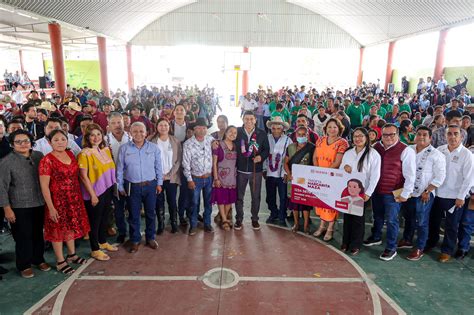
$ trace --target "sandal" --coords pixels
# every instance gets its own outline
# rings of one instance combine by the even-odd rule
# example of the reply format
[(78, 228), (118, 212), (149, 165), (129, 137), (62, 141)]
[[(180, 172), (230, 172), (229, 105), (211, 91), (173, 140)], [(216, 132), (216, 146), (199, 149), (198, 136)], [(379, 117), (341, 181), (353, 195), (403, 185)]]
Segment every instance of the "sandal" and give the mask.
[(323, 240), (327, 242), (333, 239), (333, 234), (334, 230), (330, 230), (328, 229), (325, 234)]
[(98, 251), (92, 251), (91, 253), (91, 257), (99, 261), (106, 261), (110, 260), (110, 256), (109, 256), (100, 250), (96, 250)]
[(230, 231), (230, 225), (228, 221), (223, 221), (225, 222), (222, 222), (221, 226), (223, 230), (228, 231)]
[(58, 271), (66, 275), (68, 275), (72, 274), (75, 270), (70, 266), (69, 265), (65, 259), (64, 261), (56, 263), (56, 267), (57, 271)]
[(115, 246), (110, 244), (107, 241), (106, 243), (100, 244), (99, 243), (99, 247), (101, 250), (105, 250), (110, 252), (114, 252), (118, 251), (118, 247)]
[(66, 259), (68, 263), (72, 263), (82, 265), (86, 263), (88, 261), (85, 259), (80, 257), (74, 253), (75, 254), (67, 255)]
[(325, 234), (327, 230), (325, 228), (321, 228), (321, 226), (318, 230), (313, 233), (314, 238), (315, 237), (319, 237), (324, 234)]

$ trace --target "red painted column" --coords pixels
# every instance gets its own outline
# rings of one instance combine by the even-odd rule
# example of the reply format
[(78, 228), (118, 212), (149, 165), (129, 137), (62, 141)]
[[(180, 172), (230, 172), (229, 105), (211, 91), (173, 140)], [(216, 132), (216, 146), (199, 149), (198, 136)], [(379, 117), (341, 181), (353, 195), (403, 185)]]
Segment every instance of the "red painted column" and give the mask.
[(24, 72), (23, 56), (23, 54), (21, 48), (19, 51), (19, 58), (20, 66), (21, 76)]
[[(246, 95), (248, 91), (248, 71), (246, 70), (244, 70), (242, 76), (242, 95)], [(244, 53), (248, 53), (249, 52), (249, 48), (247, 47), (243, 47), (243, 51)]]
[(52, 57), (53, 62), (54, 76), (55, 85), (57, 93), (63, 97), (64, 97), (66, 88), (65, 72), (62, 41), (61, 30), (61, 25), (55, 22), (48, 23), (48, 28), (50, 37)]
[(386, 71), (385, 84), (385, 91), (388, 91), (388, 84), (391, 83), (392, 75), (392, 67), (393, 55), (395, 44), (397, 42), (393, 41), (389, 43), (388, 51), (388, 55)]
[(362, 72), (362, 68), (364, 52), (365, 48), (363, 47), (361, 47), (360, 50), (360, 57), (358, 71), (357, 82), (357, 86), (360, 86), (362, 83), (362, 79), (363, 75)]
[(97, 38), (98, 50), (99, 59), (100, 73), (100, 77), (101, 87), (107, 97), (109, 97), (108, 73), (107, 68), (107, 55), (106, 38), (104, 37), (98, 36)]
[(132, 47), (130, 43), (127, 43), (126, 47), (127, 63), (127, 69), (128, 85), (129, 93), (134, 87), (134, 77), (132, 67)]
[(440, 79), (444, 69), (444, 60), (446, 41), (447, 36), (448, 32), (448, 28), (440, 31), (438, 45), (436, 59), (435, 67), (434, 69), (433, 82), (437, 82)]

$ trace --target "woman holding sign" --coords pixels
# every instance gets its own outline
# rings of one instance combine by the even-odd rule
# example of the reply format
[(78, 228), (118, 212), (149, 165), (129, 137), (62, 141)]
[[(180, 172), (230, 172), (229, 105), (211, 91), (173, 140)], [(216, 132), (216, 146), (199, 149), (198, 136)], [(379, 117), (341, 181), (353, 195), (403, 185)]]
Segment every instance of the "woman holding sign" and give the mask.
[[(347, 141), (341, 137), (344, 130), (344, 127), (338, 119), (334, 118), (330, 118), (327, 122), (323, 129), (325, 136), (318, 139), (313, 157), (313, 165), (315, 166), (329, 168), (339, 168), (344, 154), (349, 145)], [(316, 214), (320, 216), (321, 222), (319, 228), (313, 235), (318, 237), (324, 234), (324, 240), (329, 241), (333, 238), (334, 226), (338, 212), (334, 210), (318, 207), (316, 207)], [(326, 221), (328, 225), (326, 228)]]
[(294, 221), (294, 225), (292, 229), (293, 232), (297, 232), (299, 225), (299, 211), (303, 211), (304, 225), (304, 232), (309, 234), (309, 214), (312, 207), (291, 202), (291, 181), (293, 180), (292, 173), (292, 164), (308, 165), (312, 165), (312, 157), (314, 153), (315, 146), (310, 142), (308, 140), (308, 128), (300, 125), (295, 132), (297, 141), (289, 145), (287, 148), (284, 165), (284, 168), (287, 175), (285, 175), (288, 186), (288, 208), (293, 210)]
[[(374, 191), (380, 177), (381, 158), (378, 152), (371, 147), (369, 135), (365, 128), (359, 127), (354, 130), (352, 135), (353, 143), (353, 147), (344, 154), (340, 167), (348, 173), (358, 172), (366, 175), (363, 185), (358, 192), (363, 193), (364, 206), (364, 210), (369, 199)], [(351, 214), (344, 214), (343, 235), (343, 239), (341, 249), (343, 251), (349, 251), (354, 256), (358, 254), (362, 245), (363, 241), (365, 226), (365, 210), (363, 215), (359, 216)], [(355, 187), (352, 189), (357, 191), (359, 184), (355, 179), (348, 182), (348, 187)]]

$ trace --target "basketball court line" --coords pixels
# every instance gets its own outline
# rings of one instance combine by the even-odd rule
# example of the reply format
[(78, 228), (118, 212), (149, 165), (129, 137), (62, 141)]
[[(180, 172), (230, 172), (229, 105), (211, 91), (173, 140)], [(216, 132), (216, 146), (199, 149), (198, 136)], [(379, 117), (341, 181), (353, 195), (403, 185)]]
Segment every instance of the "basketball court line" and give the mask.
[[(300, 235), (306, 237), (327, 247), (341, 256), (353, 266), (360, 274), (362, 278), (315, 278), (293, 277), (251, 277), (239, 276), (239, 281), (260, 282), (294, 282), (317, 283), (352, 283), (363, 282), (367, 284), (373, 302), (374, 314), (377, 315), (382, 314), (382, 310), (380, 296), (399, 314), (406, 315), (402, 308), (393, 300), (379, 287), (374, 283), (355, 261), (334, 247), (320, 240), (300, 232), (297, 233)], [(52, 312), (53, 315), (60, 314), (63, 306), (64, 300), (71, 285), (77, 280), (122, 281), (203, 281), (206, 275), (200, 276), (91, 276), (87, 275), (81, 276), (82, 271), (88, 267), (95, 259), (89, 259), (86, 264), (81, 266), (66, 280), (27, 310), (24, 314), (32, 314), (36, 311), (50, 299), (59, 292), (54, 304)], [(288, 231), (288, 228), (272, 225), (270, 226)], [(223, 269), (223, 267), (215, 268), (216, 269)]]

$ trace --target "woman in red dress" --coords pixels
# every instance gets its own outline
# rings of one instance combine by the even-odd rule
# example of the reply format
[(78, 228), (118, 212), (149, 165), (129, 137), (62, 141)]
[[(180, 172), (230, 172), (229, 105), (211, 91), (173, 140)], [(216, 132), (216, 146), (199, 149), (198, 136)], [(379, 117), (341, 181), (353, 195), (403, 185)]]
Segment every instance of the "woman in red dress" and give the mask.
[[(68, 263), (85, 264), (86, 260), (76, 255), (74, 240), (82, 237), (90, 231), (88, 219), (81, 193), (78, 175), (79, 175), (79, 169), (78, 164), (72, 152), (66, 149), (68, 141), (66, 133), (61, 130), (54, 130), (47, 136), (48, 140), (52, 147), (53, 151), (45, 156), (41, 161), (39, 167), (40, 182), (41, 188), (46, 204), (44, 232), (45, 240), (50, 241), (54, 250), (57, 262), (56, 267), (58, 271), (68, 275), (75, 271)], [(66, 243), (68, 255), (65, 260), (63, 253), (63, 242)]]

